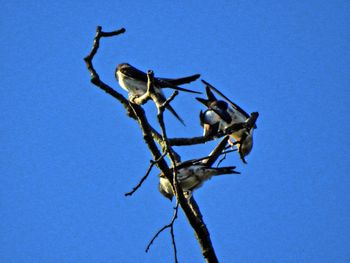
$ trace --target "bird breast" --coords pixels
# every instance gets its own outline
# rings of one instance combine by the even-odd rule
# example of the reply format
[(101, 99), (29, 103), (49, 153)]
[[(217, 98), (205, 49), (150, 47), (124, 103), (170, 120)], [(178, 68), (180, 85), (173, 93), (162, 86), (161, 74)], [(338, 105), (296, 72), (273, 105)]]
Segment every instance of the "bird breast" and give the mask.
[(118, 73), (117, 71), (118, 80), (119, 84), (123, 89), (127, 91), (132, 95), (136, 96), (140, 96), (144, 94), (147, 90), (147, 85), (145, 82), (131, 78), (125, 75), (119, 71)]
[(206, 124), (213, 125), (223, 120), (221, 120), (221, 119), (214, 111), (209, 109), (205, 113), (205, 117), (204, 121)]

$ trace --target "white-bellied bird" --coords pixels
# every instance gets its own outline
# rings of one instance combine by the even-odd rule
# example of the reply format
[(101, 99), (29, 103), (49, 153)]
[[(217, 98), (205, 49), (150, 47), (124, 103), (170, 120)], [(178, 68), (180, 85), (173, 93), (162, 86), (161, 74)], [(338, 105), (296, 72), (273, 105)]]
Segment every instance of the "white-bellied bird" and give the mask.
[[(208, 108), (204, 111), (200, 111), (200, 122), (204, 129), (203, 136), (216, 136), (221, 134), (225, 134), (226, 130), (234, 125), (246, 123), (251, 116), (240, 107), (229, 99), (221, 92), (203, 79), (202, 81), (206, 86), (207, 99), (197, 98), (196, 99)], [(237, 148), (242, 160), (246, 163), (244, 157), (251, 152), (253, 145), (253, 130), (256, 126), (251, 127), (248, 129), (242, 125), (241, 129), (237, 130), (230, 134), (236, 142), (234, 143), (229, 141), (231, 145), (236, 144)], [(212, 90), (225, 99), (226, 100), (218, 100), (213, 94)]]
[[(191, 197), (192, 192), (202, 186), (205, 181), (211, 179), (211, 177), (225, 174), (241, 174), (235, 170), (236, 166), (222, 167), (212, 167), (212, 166), (220, 155), (221, 155), (229, 137), (227, 135), (212, 152), (209, 156), (197, 159), (189, 160), (176, 165), (176, 172), (177, 180), (181, 187), (184, 193), (185, 191)], [(172, 185), (163, 173), (160, 174), (159, 190), (162, 195), (171, 200), (174, 195)], [(174, 171), (172, 167), (170, 171), (172, 175)]]
[[(135, 98), (141, 97), (143, 95), (147, 92), (147, 74), (136, 68), (127, 63), (122, 63), (117, 66), (115, 72), (115, 76), (119, 84), (122, 88), (128, 92), (129, 101), (133, 102)], [(157, 100), (155, 103), (163, 104), (166, 100), (165, 96), (162, 90), (164, 88), (170, 88), (176, 90), (192, 93), (202, 94), (199, 92), (179, 87), (180, 85), (192, 82), (198, 79), (200, 77), (199, 73), (191, 76), (180, 78), (154, 78), (154, 91), (157, 96)], [(180, 117), (172, 107), (168, 104), (166, 108), (182, 123), (184, 124), (183, 120)]]

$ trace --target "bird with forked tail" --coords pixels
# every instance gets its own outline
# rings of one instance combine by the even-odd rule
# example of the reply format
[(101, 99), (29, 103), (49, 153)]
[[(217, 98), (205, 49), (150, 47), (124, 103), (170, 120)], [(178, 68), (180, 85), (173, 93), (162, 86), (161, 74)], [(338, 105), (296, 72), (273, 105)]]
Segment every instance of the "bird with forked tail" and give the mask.
[[(115, 76), (119, 84), (122, 88), (128, 92), (129, 101), (133, 102), (137, 98), (143, 95), (147, 92), (147, 74), (136, 68), (127, 63), (123, 63), (118, 65), (115, 71)], [(192, 93), (202, 94), (199, 92), (179, 87), (179, 85), (186, 84), (196, 80), (200, 77), (199, 73), (191, 76), (180, 78), (173, 79), (169, 78), (154, 78), (154, 91), (156, 94), (157, 99), (156, 103), (163, 104), (166, 100), (165, 96), (162, 90), (164, 88), (170, 88), (176, 90)], [(185, 123), (181, 118), (169, 104), (165, 107), (183, 124)]]
[[(184, 192), (191, 193), (196, 189), (202, 186), (205, 181), (210, 179), (212, 176), (216, 176), (226, 174), (239, 174), (239, 172), (235, 171), (235, 166), (215, 168), (213, 167), (208, 167), (203, 164), (197, 163), (194, 161), (193, 163), (189, 163), (187, 167), (179, 168), (177, 171), (177, 179), (182, 188)], [(159, 191), (166, 197), (171, 200), (174, 196), (172, 186), (167, 178), (162, 174), (160, 176)]]
[[(234, 139), (235, 143), (229, 141), (232, 146), (236, 144), (238, 151), (243, 162), (246, 163), (245, 158), (243, 158), (251, 152), (253, 145), (253, 129), (256, 128), (256, 125), (248, 129), (244, 127), (244, 125), (250, 117), (243, 109), (229, 99), (222, 93), (206, 81), (202, 80), (202, 81), (206, 86), (206, 91), (207, 99), (197, 98), (196, 99), (208, 108), (204, 111), (200, 111), (200, 122), (204, 129), (203, 136), (212, 136), (214, 137), (223, 133), (229, 128), (233, 126), (233, 125), (242, 124), (242, 128), (230, 134)], [(212, 90), (225, 99), (226, 100), (218, 100), (213, 93)]]
[[(236, 166), (222, 167), (211, 167), (222, 153), (230, 136), (226, 136), (207, 157), (196, 159), (186, 161), (176, 165), (176, 172), (177, 180), (183, 191), (187, 193), (188, 197), (190, 197), (193, 191), (197, 189), (202, 186), (204, 182), (208, 180), (212, 177), (227, 174), (240, 174), (240, 172), (235, 171)], [(172, 184), (162, 172), (160, 175), (159, 190), (162, 195), (171, 200), (174, 195)], [(171, 168), (170, 171), (173, 175), (174, 169), (175, 168)]]

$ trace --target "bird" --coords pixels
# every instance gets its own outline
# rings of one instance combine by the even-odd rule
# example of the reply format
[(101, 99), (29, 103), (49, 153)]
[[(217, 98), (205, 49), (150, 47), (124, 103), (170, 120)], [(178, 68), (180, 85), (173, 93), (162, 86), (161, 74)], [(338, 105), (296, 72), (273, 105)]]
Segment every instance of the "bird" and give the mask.
[[(186, 161), (176, 165), (176, 172), (177, 180), (183, 191), (187, 193), (188, 197), (190, 197), (193, 191), (197, 189), (202, 186), (204, 182), (210, 179), (214, 176), (217, 176), (225, 174), (240, 174), (240, 172), (235, 171), (236, 166), (220, 167), (212, 167), (213, 164), (222, 153), (223, 149), (224, 149), (228, 139), (227, 135), (212, 152), (209, 156), (201, 158)], [(174, 194), (171, 182), (169, 181), (163, 173), (160, 174), (159, 190), (162, 195), (172, 201)], [(169, 172), (174, 173), (174, 168), (171, 168)]]
[[(147, 83), (148, 81), (146, 73), (138, 69), (127, 63), (122, 63), (117, 66), (115, 72), (115, 76), (119, 84), (122, 88), (128, 92), (129, 101), (133, 102), (135, 98), (139, 97), (143, 95), (147, 92)], [(178, 87), (180, 85), (192, 82), (196, 80), (200, 77), (200, 74), (195, 74), (187, 77), (171, 79), (172, 78), (154, 78), (154, 89), (157, 99), (154, 103), (163, 104), (166, 100), (165, 96), (162, 90), (164, 88), (170, 88), (176, 90), (192, 93), (201, 94), (201, 92), (191, 90)], [(169, 104), (165, 107), (183, 124), (185, 123), (181, 118)]]
[[(188, 163), (186, 167), (181, 168), (177, 170), (177, 180), (184, 192), (190, 193), (202, 186), (205, 181), (210, 179), (212, 176), (216, 176), (226, 174), (239, 174), (239, 172), (235, 171), (236, 166), (222, 167), (217, 168), (211, 167), (207, 167), (205, 164), (197, 163), (194, 159), (193, 162)], [(174, 196), (172, 186), (168, 179), (166, 178), (164, 174), (160, 175), (159, 191), (167, 198), (171, 200)], [(173, 169), (170, 170), (173, 172)]]
[[(236, 130), (229, 135), (235, 140), (234, 144), (230, 139), (229, 142), (231, 146), (236, 145), (241, 158), (244, 163), (246, 163), (245, 157), (251, 152), (253, 145), (253, 129), (256, 128), (256, 125), (247, 129), (244, 125), (251, 116), (243, 110), (243, 109), (229, 99), (222, 93), (213, 86), (204, 80), (201, 81), (206, 85), (206, 91), (207, 99), (197, 98), (196, 99), (208, 108), (204, 111), (200, 111), (200, 122), (203, 127), (203, 136), (209, 136), (216, 137), (226, 133), (224, 132), (234, 125), (241, 125), (239, 130), (235, 129)], [(226, 100), (218, 100), (211, 90), (213, 90)]]

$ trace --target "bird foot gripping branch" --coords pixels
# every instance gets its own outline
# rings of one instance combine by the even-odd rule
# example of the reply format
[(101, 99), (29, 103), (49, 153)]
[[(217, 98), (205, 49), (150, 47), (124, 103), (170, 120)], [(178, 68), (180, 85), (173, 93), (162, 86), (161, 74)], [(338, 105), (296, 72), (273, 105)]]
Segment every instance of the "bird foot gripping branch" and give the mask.
[[(200, 98), (196, 98), (200, 103), (204, 104), (207, 108), (204, 112), (200, 111), (200, 122), (204, 129), (203, 135), (208, 136), (217, 137), (228, 134), (235, 140), (236, 144), (230, 143), (231, 146), (236, 145), (240, 156), (243, 162), (246, 163), (245, 156), (251, 152), (253, 145), (253, 129), (256, 128), (255, 123), (259, 113), (251, 113), (254, 115), (251, 116), (235, 103), (233, 102), (220, 91), (206, 81), (202, 80), (202, 81), (206, 86), (206, 91), (207, 99)], [(225, 100), (218, 100), (212, 91), (213, 91), (223, 98)]]

